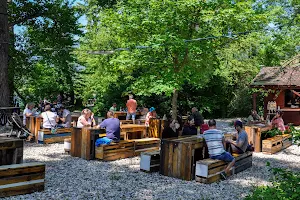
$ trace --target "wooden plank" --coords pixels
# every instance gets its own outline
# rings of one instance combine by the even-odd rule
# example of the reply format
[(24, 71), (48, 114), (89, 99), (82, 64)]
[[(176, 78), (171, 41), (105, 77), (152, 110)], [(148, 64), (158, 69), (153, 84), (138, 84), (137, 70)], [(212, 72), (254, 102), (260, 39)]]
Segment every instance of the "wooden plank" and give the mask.
[(24, 194), (32, 193), (38, 191), (43, 191), (44, 189), (44, 180), (42, 179), (38, 179), (40, 180), (35, 180), (24, 182), (17, 183), (5, 185), (0, 186), (0, 197), (5, 197), (17, 195)]
[(0, 186), (3, 185), (10, 184), (14, 183), (23, 182), (34, 180), (43, 179), (45, 178), (45, 172), (40, 172), (42, 173), (25, 174), (25, 175), (16, 176), (1, 178), (0, 181)]
[(134, 150), (134, 154), (135, 156), (139, 156), (141, 153), (146, 152), (156, 151), (159, 150), (159, 147), (149, 147), (151, 148), (147, 148), (136, 150)]
[(41, 173), (45, 171), (45, 164), (41, 163), (33, 163), (27, 164), (29, 163), (26, 163), (22, 164), (8, 165), (0, 166), (0, 178), (16, 175), (20, 175), (34, 173)]
[(72, 137), (70, 136), (56, 136), (58, 137), (44, 138), (44, 142), (42, 143), (46, 144), (55, 143), (64, 142), (64, 139), (68, 139)]

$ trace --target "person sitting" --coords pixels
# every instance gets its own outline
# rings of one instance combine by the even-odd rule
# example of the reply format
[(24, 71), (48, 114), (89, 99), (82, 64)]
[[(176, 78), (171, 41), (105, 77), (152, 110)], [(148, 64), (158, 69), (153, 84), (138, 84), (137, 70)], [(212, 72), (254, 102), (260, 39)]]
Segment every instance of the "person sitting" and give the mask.
[(276, 114), (272, 120), (271, 123), (273, 128), (277, 128), (281, 131), (285, 131), (286, 130), (284, 124), (284, 122), (282, 118), (283, 113), (282, 112), (278, 110), (276, 113)]
[(71, 112), (69, 110), (65, 109), (64, 105), (62, 103), (58, 108), (58, 112), (59, 120), (61, 123), (60, 122), (59, 127), (68, 128), (72, 127), (71, 126), (72, 117), (71, 116)]
[(196, 127), (201, 127), (201, 126), (204, 122), (203, 116), (201, 115), (197, 108), (193, 107), (192, 110), (192, 117), (194, 118), (194, 122)]
[(23, 112), (23, 125), (26, 126), (27, 117), (33, 116), (35, 115), (35, 111), (32, 109), (36, 106), (35, 105), (34, 103), (28, 103), (25, 108)]
[(248, 118), (247, 119), (247, 123), (260, 122), (261, 120), (260, 116), (258, 115), (256, 110), (251, 110), (251, 112)]
[(85, 126), (93, 126), (91, 125), (95, 124), (94, 115), (91, 111), (92, 110), (86, 109), (85, 109), (81, 112), (81, 116), (78, 118), (77, 125), (78, 128), (81, 128)]
[(148, 115), (149, 109), (145, 107), (142, 109), (141, 115), (139, 119), (146, 119), (147, 113)]
[(43, 123), (42, 127), (48, 129), (56, 128), (57, 123), (59, 120), (59, 118), (56, 113), (55, 113), (51, 111), (51, 107), (50, 105), (46, 105), (44, 110), (45, 110), (42, 114), (41, 112), (41, 116), (43, 119)]
[(225, 139), (223, 133), (219, 130), (216, 129), (216, 120), (212, 119), (208, 121), (209, 129), (210, 130), (205, 131), (203, 135), (204, 138), (208, 148), (209, 155), (211, 159), (216, 159), (224, 161), (230, 164), (226, 165), (225, 172), (226, 173), (222, 172), (221, 175), (224, 180), (230, 173), (230, 169), (234, 166), (235, 162), (235, 158), (229, 153), (225, 151), (226, 143), (225, 144)]
[(167, 138), (178, 137), (178, 131), (179, 133), (178, 129), (180, 128), (180, 125), (177, 120), (173, 120), (170, 118), (169, 117), (168, 124), (170, 124), (166, 127), (164, 129), (162, 133), (162, 138)]
[(235, 142), (231, 140), (226, 140), (229, 142), (231, 146), (230, 146), (233, 153), (241, 154), (245, 153), (249, 144), (248, 141), (248, 137), (247, 133), (243, 129), (243, 123), (241, 121), (237, 120), (234, 124), (235, 128), (237, 131), (237, 138), (236, 142)]
[(120, 140), (120, 122), (118, 118), (114, 118), (113, 116), (113, 112), (109, 111), (107, 113), (107, 119), (106, 119), (100, 123), (97, 127), (100, 128), (105, 128), (106, 130), (106, 137), (114, 141), (115, 142), (119, 142)]
[(152, 106), (149, 110), (149, 111), (146, 116), (145, 121), (145, 126), (148, 127), (149, 127), (150, 120), (151, 118), (155, 118), (156, 117), (155, 114), (155, 108), (153, 107)]
[(195, 126), (194, 122), (194, 118), (191, 116), (189, 116), (188, 119), (188, 121), (184, 126), (182, 133), (182, 135), (197, 135), (197, 128)]
[(112, 107), (108, 110), (112, 112), (113, 112), (113, 113), (117, 111), (117, 104), (115, 103), (113, 103)]

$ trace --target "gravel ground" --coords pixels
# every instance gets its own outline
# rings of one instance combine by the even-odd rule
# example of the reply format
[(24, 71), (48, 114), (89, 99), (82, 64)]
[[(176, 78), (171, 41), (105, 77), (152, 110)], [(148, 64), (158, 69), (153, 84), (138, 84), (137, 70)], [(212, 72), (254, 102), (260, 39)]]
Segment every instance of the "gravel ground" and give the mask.
[[(273, 167), (278, 167), (289, 168), (293, 170), (300, 170), (300, 148), (294, 145), (285, 150), (274, 155), (265, 155), (261, 153), (253, 153), (253, 167), (236, 175), (230, 177), (228, 180), (208, 185), (203, 184), (192, 181), (185, 181), (160, 175), (157, 173), (150, 174), (139, 171), (139, 157), (132, 158), (109, 162), (94, 161), (88, 161), (78, 158), (72, 157), (64, 153), (63, 144), (52, 144), (48, 145), (30, 144), (26, 144), (24, 151), (24, 162), (32, 162), (37, 161), (46, 163), (46, 183), (44, 192), (39, 192), (7, 198), (5, 199), (45, 199), (49, 200), (56, 199), (68, 199), (72, 200), (81, 199), (179, 199), (241, 199), (247, 195), (255, 185), (269, 184), (269, 179), (271, 176), (265, 163), (269, 161)], [(220, 129), (223, 125), (227, 131), (231, 130), (228, 126), (228, 122), (219, 123)]]

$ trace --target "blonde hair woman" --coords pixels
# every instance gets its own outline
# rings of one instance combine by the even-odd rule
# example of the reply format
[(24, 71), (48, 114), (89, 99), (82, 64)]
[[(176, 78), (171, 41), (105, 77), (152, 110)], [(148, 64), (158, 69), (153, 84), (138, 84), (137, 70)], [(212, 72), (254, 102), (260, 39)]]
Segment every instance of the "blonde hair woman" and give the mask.
[(23, 125), (27, 126), (26, 125), (26, 121), (27, 119), (25, 118), (32, 116), (36, 115), (35, 114), (35, 111), (33, 109), (35, 106), (35, 104), (31, 102), (32, 103), (28, 103), (25, 108), (23, 112)]
[(91, 126), (93, 123), (95, 126), (94, 114), (90, 111), (92, 110), (86, 109), (85, 109), (81, 112), (81, 116), (78, 118), (77, 127), (80, 128), (81, 128), (85, 126)]

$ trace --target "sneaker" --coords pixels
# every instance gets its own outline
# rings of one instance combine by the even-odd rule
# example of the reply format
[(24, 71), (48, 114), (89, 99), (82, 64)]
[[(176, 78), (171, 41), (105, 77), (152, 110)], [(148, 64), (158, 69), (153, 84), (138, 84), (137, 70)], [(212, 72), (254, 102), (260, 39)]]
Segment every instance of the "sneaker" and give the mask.
[(220, 176), (221, 174), (221, 179), (224, 180), (228, 179), (227, 178), (227, 174), (225, 172), (221, 172)]

